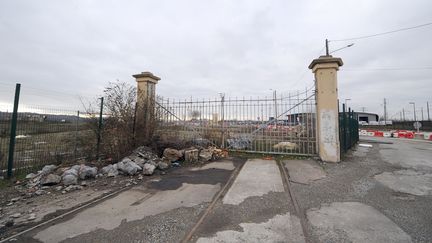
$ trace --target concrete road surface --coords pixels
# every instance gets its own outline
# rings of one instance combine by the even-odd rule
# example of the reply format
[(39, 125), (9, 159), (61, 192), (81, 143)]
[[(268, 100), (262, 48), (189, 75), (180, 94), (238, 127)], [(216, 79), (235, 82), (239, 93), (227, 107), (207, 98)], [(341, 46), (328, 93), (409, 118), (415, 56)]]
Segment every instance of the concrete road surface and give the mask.
[(380, 138), (362, 138), (361, 143), (373, 146), (358, 146), (343, 157), (343, 162), (336, 164), (323, 164), (310, 159), (280, 161), (256, 159), (241, 160), (236, 159), (210, 163), (200, 168), (182, 168), (146, 185), (138, 186), (51, 224), (36, 229), (15, 239), (19, 242), (181, 242), (187, 235), (190, 242), (432, 242), (432, 143)]

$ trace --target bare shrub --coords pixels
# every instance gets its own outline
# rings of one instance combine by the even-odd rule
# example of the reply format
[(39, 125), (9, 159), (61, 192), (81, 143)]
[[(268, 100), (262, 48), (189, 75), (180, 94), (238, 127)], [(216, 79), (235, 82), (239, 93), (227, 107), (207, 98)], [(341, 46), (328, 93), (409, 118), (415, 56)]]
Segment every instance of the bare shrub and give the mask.
[[(118, 160), (134, 149), (135, 145), (134, 135), (136, 94), (136, 88), (125, 82), (118, 81), (114, 82), (109, 82), (108, 86), (104, 89), (103, 124), (101, 131), (100, 155)], [(97, 136), (99, 131), (98, 126), (99, 113), (100, 105), (100, 101), (96, 101), (88, 104), (85, 108), (90, 121), (89, 122), (90, 129), (94, 132), (95, 136)]]
[(131, 151), (135, 147), (134, 134), (135, 102), (136, 102), (136, 88), (128, 83), (118, 81), (116, 82), (110, 82), (108, 86), (104, 89), (105, 103), (104, 108), (107, 115), (104, 119), (104, 122), (102, 132), (103, 144), (102, 148), (104, 153), (112, 158), (119, 159), (123, 156)]

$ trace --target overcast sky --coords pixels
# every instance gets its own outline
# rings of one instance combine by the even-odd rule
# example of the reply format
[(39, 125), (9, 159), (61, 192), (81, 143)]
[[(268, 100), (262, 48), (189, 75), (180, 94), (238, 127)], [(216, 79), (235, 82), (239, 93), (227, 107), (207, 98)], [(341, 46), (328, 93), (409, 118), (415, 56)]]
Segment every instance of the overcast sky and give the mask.
[[(166, 97), (215, 97), (222, 91), (228, 96), (271, 96), (271, 89), (276, 89), (280, 93), (312, 86), (313, 75), (307, 68), (312, 59), (324, 53), (324, 40), (354, 37), (378, 33), (432, 22), (432, 4), (431, 0), (407, 1), (383, 0), (341, 1), (232, 1), (208, 1), (204, 0), (190, 1), (110, 1), (106, 0), (90, 1), (0, 0), (0, 102), (13, 102), (13, 86), (17, 81), (23, 84), (22, 102), (27, 103), (53, 106), (76, 102), (76, 96), (97, 97), (109, 81), (120, 80), (134, 84), (134, 79), (130, 75), (149, 70), (162, 79), (157, 87), (157, 93)], [(426, 101), (432, 102), (432, 24), (425, 27), (367, 39), (353, 41), (356, 45), (333, 54), (342, 58), (345, 64), (339, 73), (339, 94), (341, 100), (350, 99), (350, 106), (357, 110), (366, 107), (366, 111), (382, 114), (382, 99), (387, 97), (389, 114), (393, 115), (404, 107), (411, 109), (407, 102), (415, 101), (419, 112), (422, 105), (426, 110)], [(330, 42), (330, 47), (334, 50), (352, 42)], [(373, 70), (383, 68), (404, 68), (409, 70)]]

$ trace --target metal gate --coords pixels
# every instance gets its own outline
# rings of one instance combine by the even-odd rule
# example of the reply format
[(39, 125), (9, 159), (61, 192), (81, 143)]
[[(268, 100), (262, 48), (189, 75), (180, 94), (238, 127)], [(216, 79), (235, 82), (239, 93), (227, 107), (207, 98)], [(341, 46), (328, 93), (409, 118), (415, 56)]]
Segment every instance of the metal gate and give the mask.
[(239, 98), (226, 97), (222, 93), (219, 97), (212, 99), (188, 99), (182, 100), (168, 99), (161, 97), (156, 98), (156, 111), (157, 127), (155, 133), (163, 139), (174, 141), (179, 140), (185, 141), (200, 145), (210, 144), (215, 146), (233, 151), (240, 151), (258, 153), (308, 155), (316, 155), (316, 113), (315, 92), (312, 88), (301, 92), (290, 92), (278, 95), (274, 92), (273, 97)]

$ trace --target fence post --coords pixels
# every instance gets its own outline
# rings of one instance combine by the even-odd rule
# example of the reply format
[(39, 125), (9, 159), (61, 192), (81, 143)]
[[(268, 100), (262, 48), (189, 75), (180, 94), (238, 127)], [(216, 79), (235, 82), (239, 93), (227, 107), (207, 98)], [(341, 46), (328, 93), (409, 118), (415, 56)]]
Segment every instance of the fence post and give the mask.
[(74, 154), (74, 158), (75, 160), (77, 159), (77, 155), (78, 139), (78, 129), (79, 119), (80, 113), (78, 109), (77, 113), (77, 117), (75, 127), (75, 139)]
[(346, 125), (346, 105), (344, 102), (342, 105), (342, 124), (341, 122), (342, 128), (340, 128), (340, 132), (342, 132), (341, 137), (342, 135), (342, 141), (340, 141), (342, 148), (341, 150), (345, 153), (347, 149), (347, 139), (346, 135), (347, 133), (347, 129), (348, 129)]
[(103, 106), (104, 98), (102, 97), (99, 99), (101, 100), (100, 107), (100, 111), (98, 124), (97, 141), (97, 147), (96, 151), (97, 151), (96, 155), (96, 159), (99, 160), (100, 152), (101, 133), (102, 127), (103, 117), (102, 119), (103, 111)]
[(149, 141), (153, 134), (155, 119), (155, 102), (156, 98), (155, 91), (155, 87), (158, 82), (161, 79), (150, 72), (143, 72), (132, 76), (136, 79), (137, 85), (137, 101), (136, 124), (136, 141), (140, 144), (144, 143)]
[(16, 136), (17, 120), (18, 112), (19, 100), (21, 83), (17, 83), (16, 85), (14, 101), (13, 113), (11, 123), (10, 138), (9, 149), (8, 160), (7, 177), (9, 180), (12, 176), (13, 168), (14, 155), (15, 141)]
[(329, 56), (322, 56), (312, 61), (309, 67), (315, 75), (317, 120), (317, 136), (318, 152), (321, 159), (326, 162), (340, 162), (340, 156), (339, 126), (337, 77), (337, 71), (343, 64), (342, 59)]
[(224, 115), (225, 115), (224, 109), (225, 95), (226, 94), (221, 94), (221, 127), (222, 133), (221, 140), (221, 148), (225, 148), (225, 129), (224, 122), (225, 124), (225, 119)]

